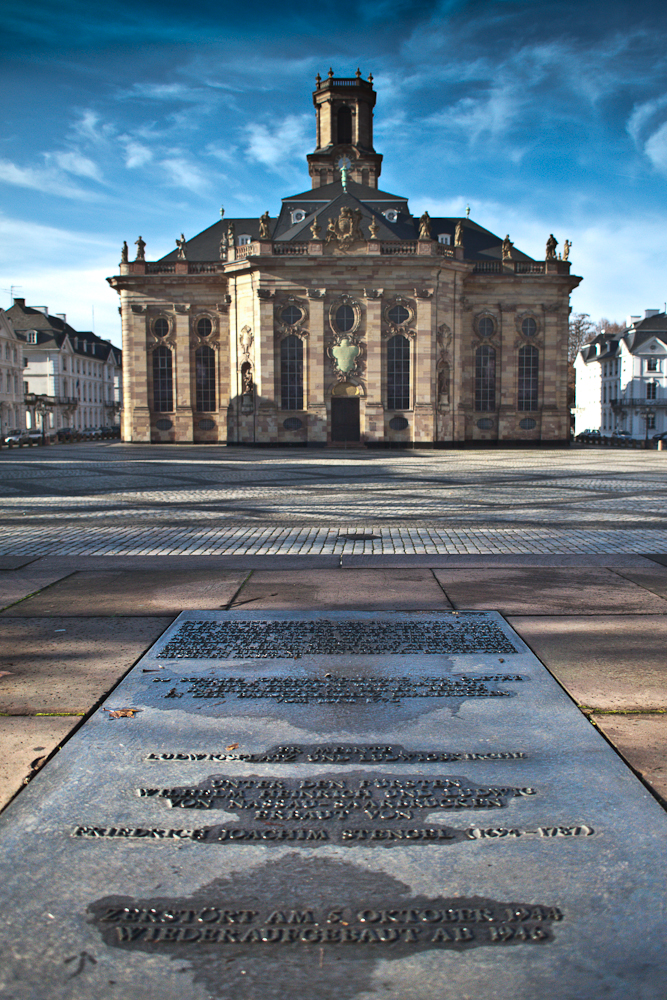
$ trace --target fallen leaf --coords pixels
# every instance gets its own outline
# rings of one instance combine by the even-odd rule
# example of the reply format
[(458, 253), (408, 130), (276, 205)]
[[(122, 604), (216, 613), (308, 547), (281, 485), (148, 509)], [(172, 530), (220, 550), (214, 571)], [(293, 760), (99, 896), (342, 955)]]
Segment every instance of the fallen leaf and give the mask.
[(13, 673), (9, 671), (0, 671), (0, 677), (10, 675)]
[(238, 748), (239, 747), (239, 743), (238, 742), (228, 745), (225, 749), (227, 752), (232, 751)]
[(124, 708), (112, 710), (106, 708), (102, 710), (109, 712), (109, 718), (112, 719), (127, 717), (133, 718), (140, 709), (134, 708)]

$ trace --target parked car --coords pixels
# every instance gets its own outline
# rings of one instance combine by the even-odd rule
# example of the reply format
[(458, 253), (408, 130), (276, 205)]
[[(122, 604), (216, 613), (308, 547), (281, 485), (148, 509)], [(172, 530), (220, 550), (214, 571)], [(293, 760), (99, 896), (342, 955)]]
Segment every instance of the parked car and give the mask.
[(657, 440), (667, 441), (667, 432), (660, 432), (662, 433), (657, 433), (653, 435), (652, 440), (659, 441)]
[(9, 448), (16, 446), (21, 447), (25, 444), (31, 445), (33, 443), (30, 440), (28, 432), (20, 429), (14, 429), (4, 436), (4, 442)]
[(74, 436), (74, 430), (69, 427), (61, 427), (57, 432), (57, 437), (60, 442), (69, 442), (73, 440)]
[(614, 430), (611, 436), (614, 437), (631, 438), (631, 433), (626, 430)]
[(598, 439), (601, 437), (601, 431), (598, 429), (587, 429), (576, 436), (575, 440), (586, 442)]
[[(42, 444), (44, 439), (42, 429), (33, 429), (28, 432), (29, 443), (32, 447), (33, 444), (40, 445)], [(46, 436), (48, 437), (48, 432), (46, 432)]]

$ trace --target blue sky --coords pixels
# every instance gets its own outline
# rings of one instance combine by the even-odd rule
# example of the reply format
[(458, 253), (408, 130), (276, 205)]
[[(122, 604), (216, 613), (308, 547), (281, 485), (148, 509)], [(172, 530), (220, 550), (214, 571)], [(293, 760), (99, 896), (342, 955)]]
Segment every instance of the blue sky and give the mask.
[(83, 0), (34, 0), (0, 7), (2, 101), (0, 142), (0, 305), (10, 305), (9, 287), (33, 305), (47, 305), (81, 329), (91, 329), (93, 309), (96, 333), (121, 343), (117, 298), (103, 279), (116, 272), (121, 243), (144, 236), (149, 260), (170, 251), (182, 230), (188, 239), (216, 220), (223, 204), (228, 217), (276, 213), (281, 197), (310, 188), (304, 155), (314, 148), (314, 113), (311, 98), (316, 73), (373, 74), (376, 88), (375, 146), (384, 156), (381, 188), (408, 197), (413, 214), (463, 214), (468, 203), (473, 219), (540, 259), (548, 233), (572, 240), (573, 271), (585, 278), (571, 300), (574, 310), (618, 320), (647, 308), (663, 308), (667, 296), (667, 5), (657, 3), (483, 0), (377, 0), (227, 4), (203, 0), (92, 4)]

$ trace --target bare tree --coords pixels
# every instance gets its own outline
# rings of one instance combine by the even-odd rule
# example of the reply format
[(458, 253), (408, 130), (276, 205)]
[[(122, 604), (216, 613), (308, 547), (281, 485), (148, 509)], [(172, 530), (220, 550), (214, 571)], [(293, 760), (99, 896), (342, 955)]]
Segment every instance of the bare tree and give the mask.
[(570, 318), (569, 325), (568, 354), (568, 361), (572, 365), (579, 351), (583, 345), (591, 341), (596, 335), (598, 331), (595, 325), (590, 319), (590, 314), (580, 313), (573, 313)]
[(603, 317), (595, 325), (595, 335), (602, 334), (606, 334), (611, 337), (614, 338), (621, 335), (625, 330), (627, 326), (623, 323), (619, 323)]

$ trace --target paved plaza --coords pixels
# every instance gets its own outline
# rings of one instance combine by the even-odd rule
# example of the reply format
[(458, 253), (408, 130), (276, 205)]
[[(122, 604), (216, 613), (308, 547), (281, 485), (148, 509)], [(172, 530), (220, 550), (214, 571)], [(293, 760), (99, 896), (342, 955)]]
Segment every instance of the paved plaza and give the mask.
[(321, 555), (466, 554), (568, 554), (667, 553), (667, 454), (655, 451), (612, 451), (599, 449), (458, 451), (273, 450), (175, 446), (148, 447), (111, 443), (0, 452), (0, 555), (5, 556)]
[(210, 609), (494, 610), (502, 614), (663, 804), (667, 797), (667, 664), (667, 452), (613, 449), (453, 451), (279, 450), (176, 446), (149, 447), (104, 442), (0, 451), (0, 805), (7, 803), (104, 699), (182, 610)]

